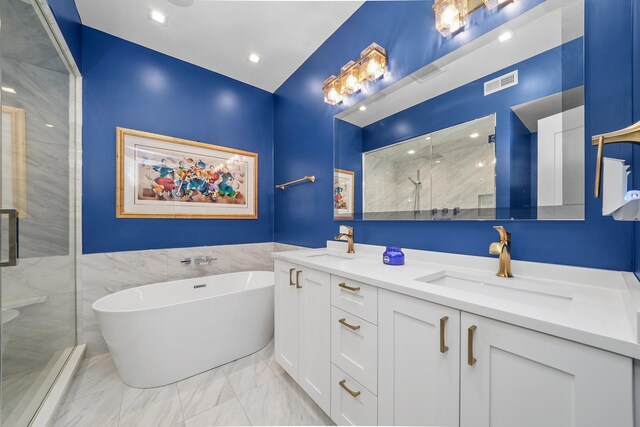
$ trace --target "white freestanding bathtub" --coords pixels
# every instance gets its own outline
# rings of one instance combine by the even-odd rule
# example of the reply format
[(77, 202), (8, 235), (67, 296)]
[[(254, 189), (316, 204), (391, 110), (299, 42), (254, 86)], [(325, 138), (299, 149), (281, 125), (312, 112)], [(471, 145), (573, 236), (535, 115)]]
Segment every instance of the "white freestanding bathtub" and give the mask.
[(233, 273), (148, 285), (129, 289), (106, 296), (94, 302), (92, 308), (117, 368), (124, 382), (131, 387), (148, 388), (170, 384), (245, 356), (263, 348), (272, 337), (274, 324), (274, 309), (273, 304), (274, 272), (256, 271)]

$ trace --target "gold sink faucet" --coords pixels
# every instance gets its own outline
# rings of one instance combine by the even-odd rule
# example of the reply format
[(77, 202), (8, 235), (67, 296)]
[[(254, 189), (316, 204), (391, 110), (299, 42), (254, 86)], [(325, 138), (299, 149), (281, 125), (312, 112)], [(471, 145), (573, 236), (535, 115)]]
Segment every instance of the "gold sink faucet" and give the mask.
[(344, 237), (348, 238), (347, 239), (348, 246), (347, 253), (351, 254), (355, 253), (354, 246), (354, 239), (353, 241), (354, 234), (353, 227), (351, 226), (339, 226), (342, 227), (346, 227), (347, 229), (347, 233), (340, 233), (336, 235), (334, 239), (336, 240), (340, 240)]
[(511, 249), (511, 233), (507, 232), (503, 226), (493, 226), (500, 234), (500, 241), (498, 242), (491, 243), (489, 249), (489, 253), (495, 255), (499, 255), (499, 269), (496, 275), (500, 277), (510, 278), (514, 276), (511, 271), (511, 257), (510, 253)]

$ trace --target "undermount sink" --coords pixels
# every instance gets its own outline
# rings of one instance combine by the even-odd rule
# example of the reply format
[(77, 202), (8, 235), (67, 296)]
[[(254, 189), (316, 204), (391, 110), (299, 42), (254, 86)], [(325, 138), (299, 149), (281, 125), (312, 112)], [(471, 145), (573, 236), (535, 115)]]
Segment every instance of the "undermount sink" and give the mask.
[(429, 276), (416, 279), (423, 282), (460, 290), (477, 294), (540, 307), (556, 310), (566, 310), (572, 302), (572, 297), (564, 295), (549, 293), (539, 290), (527, 289), (523, 288), (531, 281), (522, 281), (515, 287), (514, 279), (497, 279), (504, 280), (504, 284), (492, 283), (477, 278), (461, 275), (449, 273), (443, 275), (436, 278)]
[(325, 253), (318, 253), (320, 254), (316, 254), (308, 255), (307, 258), (312, 258), (313, 260), (326, 261), (340, 261), (351, 260), (354, 258), (353, 257), (346, 255), (343, 256), (341, 255)]

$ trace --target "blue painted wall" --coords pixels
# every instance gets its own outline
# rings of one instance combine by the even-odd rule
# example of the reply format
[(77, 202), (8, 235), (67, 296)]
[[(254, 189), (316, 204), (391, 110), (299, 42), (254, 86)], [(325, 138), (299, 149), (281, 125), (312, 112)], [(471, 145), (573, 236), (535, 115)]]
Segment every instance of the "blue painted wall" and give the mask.
[(362, 207), (362, 163), (363, 141), (363, 129), (357, 126), (342, 120), (336, 119), (334, 123), (334, 135), (336, 143), (335, 164), (336, 168), (355, 172), (354, 189), (354, 212), (355, 218), (361, 217)]
[[(88, 253), (273, 241), (273, 94), (90, 28), (84, 26), (82, 36), (83, 90), (83, 252)], [(259, 156), (258, 220), (171, 219), (115, 219), (116, 126), (146, 131), (256, 152)]]
[[(347, 106), (333, 107), (324, 103), (321, 91), (322, 82), (374, 40), (388, 49), (391, 77), (379, 82), (372, 90), (378, 90), (407, 75), (540, 2), (523, 0), (497, 12), (481, 11), (473, 14), (470, 29), (451, 39), (442, 38), (435, 30), (431, 2), (367, 2), (316, 51), (275, 93), (275, 181), (283, 181), (314, 173), (317, 178), (316, 184), (299, 186), (275, 195), (275, 239), (279, 242), (320, 247), (336, 233), (339, 224), (332, 219), (333, 115)], [(586, 129), (587, 141), (590, 135), (629, 125), (631, 121), (632, 87), (632, 0), (585, 0), (586, 28), (585, 41)], [(516, 221), (505, 223), (513, 234), (513, 255), (514, 259), (625, 270), (631, 270), (633, 265), (633, 224), (617, 222), (601, 216), (601, 201), (591, 197), (594, 177), (595, 150), (586, 140), (586, 221), (544, 222)], [(396, 244), (404, 247), (487, 256), (488, 244), (496, 239), (494, 222), (376, 222), (355, 222), (356, 241), (374, 244)], [(631, 160), (630, 145), (607, 147), (607, 155)], [(381, 22), (397, 24), (380, 26)]]
[(80, 17), (74, 0), (47, 0), (48, 4), (54, 15), (67, 44), (73, 56), (78, 67), (81, 71), (82, 59), (82, 26)]

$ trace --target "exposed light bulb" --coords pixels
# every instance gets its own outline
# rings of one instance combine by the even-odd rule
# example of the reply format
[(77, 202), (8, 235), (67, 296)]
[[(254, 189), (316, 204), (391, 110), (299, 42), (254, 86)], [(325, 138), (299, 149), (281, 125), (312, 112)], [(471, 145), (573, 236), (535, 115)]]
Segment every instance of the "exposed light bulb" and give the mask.
[(367, 67), (367, 71), (368, 75), (375, 77), (378, 77), (380, 73), (381, 69), (380, 63), (376, 60), (372, 59), (368, 62)]
[(250, 53), (248, 60), (251, 62), (256, 64), (260, 62), (261, 59), (260, 56), (254, 53), (252, 53), (251, 55)]
[(357, 78), (353, 75), (349, 75), (346, 80), (346, 85), (351, 91), (355, 92), (359, 90), (359, 83)]
[(331, 88), (328, 92), (327, 94), (327, 98), (332, 104), (336, 104), (340, 102), (341, 101), (341, 97), (339, 93), (335, 88)]
[[(451, 28), (455, 21), (458, 21), (459, 14), (459, 10), (452, 4), (451, 4), (445, 8), (440, 17), (442, 24), (446, 27)], [(459, 29), (459, 24), (456, 24), (458, 27)]]

